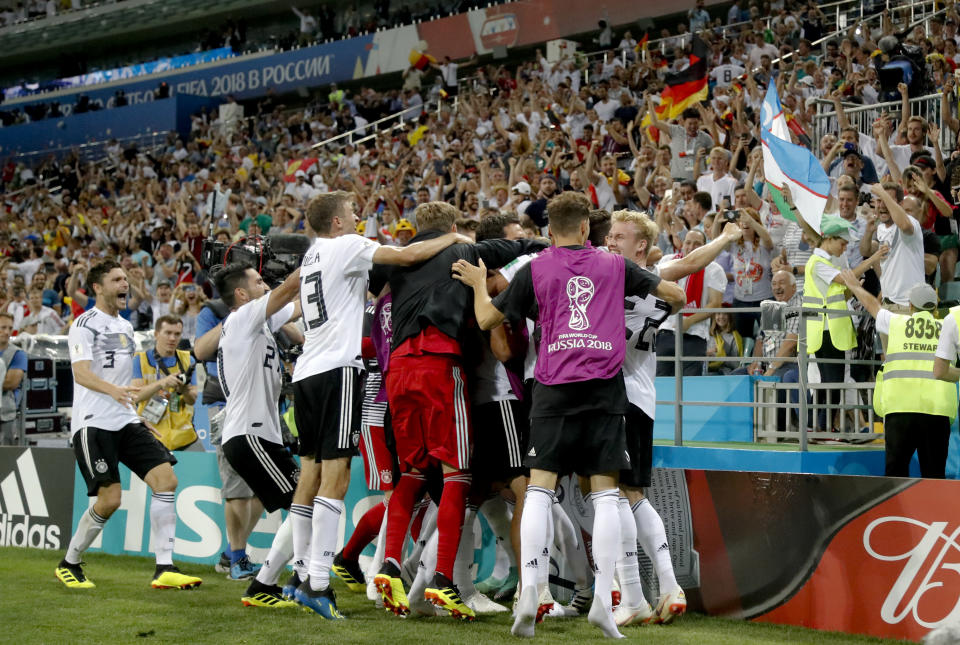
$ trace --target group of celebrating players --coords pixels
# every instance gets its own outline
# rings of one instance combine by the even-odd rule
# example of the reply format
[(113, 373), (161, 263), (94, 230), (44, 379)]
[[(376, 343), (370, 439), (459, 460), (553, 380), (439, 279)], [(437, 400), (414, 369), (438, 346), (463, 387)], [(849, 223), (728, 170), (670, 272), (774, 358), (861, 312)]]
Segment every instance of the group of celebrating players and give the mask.
[[(364, 591), (396, 615), (448, 613), (465, 621), (503, 608), (475, 590), (472, 579), (474, 513), (479, 505), (497, 494), (512, 500), (514, 512), (501, 531), (520, 572), (512, 633), (530, 638), (543, 617), (583, 614), (608, 637), (621, 637), (620, 626), (672, 620), (686, 610), (686, 599), (674, 576), (663, 522), (642, 493), (651, 482), (656, 329), (688, 301), (675, 281), (702, 269), (742, 233), (731, 223), (717, 239), (687, 255), (646, 268), (658, 229), (644, 213), (614, 212), (605, 250), (589, 244), (591, 203), (584, 195), (568, 192), (552, 198), (547, 208), (552, 245), (545, 239), (524, 239), (516, 220), (503, 214), (482, 220), (476, 242), (455, 232), (456, 208), (434, 201), (416, 207), (419, 234), (405, 247), (384, 246), (354, 233), (358, 219), (353, 194), (333, 191), (313, 198), (306, 211), (306, 231), (312, 242), (299, 269), (271, 291), (253, 267), (228, 263), (214, 277), (218, 293), (231, 312), (221, 325), (196, 340), (196, 353), (215, 351), (226, 404), (222, 435), (223, 455), (269, 510), (288, 509), (267, 557), (241, 599), (247, 605), (277, 608), (301, 605), (328, 619), (342, 619), (330, 581), (331, 570), (354, 591)], [(70, 588), (92, 587), (80, 559), (120, 503), (120, 462), (151, 486), (151, 538), (157, 557), (155, 588), (191, 588), (202, 582), (173, 566), (175, 460), (134, 413), (132, 388), (133, 328), (118, 315), (129, 288), (123, 268), (107, 260), (91, 269), (87, 280), (97, 305), (70, 326), (69, 342), (75, 380), (72, 443), (93, 504), (80, 521), (55, 575)], [(278, 409), (284, 366), (273, 332), (299, 317), (305, 343), (292, 372), (295, 423), (299, 438), (299, 465), (283, 444)], [(363, 453), (367, 484), (387, 495), (360, 523), (374, 530), (356, 533), (342, 552), (336, 553), (339, 527), (356, 447)], [(590, 559), (555, 498), (558, 476), (578, 474), (582, 491), (595, 510)], [(560, 538), (576, 584), (570, 607), (555, 604), (546, 585), (552, 548)], [(638, 541), (654, 565), (661, 594), (655, 608), (644, 599), (637, 558)], [(378, 549), (366, 576), (357, 559), (360, 550), (375, 537)], [(408, 534), (415, 538), (414, 573), (402, 556)], [(292, 559), (293, 573), (281, 588), (279, 578)], [(620, 603), (613, 608), (614, 574), (619, 581)]]

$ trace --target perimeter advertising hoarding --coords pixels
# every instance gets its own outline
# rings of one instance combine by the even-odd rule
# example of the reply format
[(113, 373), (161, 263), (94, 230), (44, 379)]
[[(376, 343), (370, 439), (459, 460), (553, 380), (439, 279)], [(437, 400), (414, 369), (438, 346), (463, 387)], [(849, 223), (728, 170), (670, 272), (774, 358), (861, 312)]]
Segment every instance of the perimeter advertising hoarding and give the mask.
[[(744, 619), (915, 640), (941, 624), (960, 618), (960, 482), (854, 476), (664, 469), (656, 469), (648, 497), (663, 518), (678, 580), (687, 592), (691, 610)], [(89, 501), (70, 449), (0, 448), (0, 544), (62, 550)], [(224, 547), (223, 513), (214, 454), (179, 453), (176, 559), (213, 564)], [(93, 547), (110, 553), (149, 555), (149, 488), (122, 467), (123, 504)], [(381, 494), (365, 490), (360, 460), (353, 461), (352, 483), (339, 529), (341, 543), (366, 509), (382, 500)], [(560, 486), (561, 501), (588, 546), (592, 530), (592, 508), (585, 503), (574, 480), (565, 479)], [(250, 540), (253, 559), (262, 561), (280, 521), (280, 513), (262, 518)], [(483, 521), (476, 542), (479, 564), (477, 578), (484, 578), (494, 566), (493, 536)], [(559, 598), (570, 585), (563, 562), (555, 562), (551, 578)], [(658, 593), (650, 562), (641, 560), (645, 591), (651, 599)]]
[[(723, 616), (891, 638), (919, 640), (930, 630), (960, 618), (960, 482), (859, 476), (656, 469), (648, 496), (663, 518), (679, 583), (685, 588), (691, 610)], [(561, 502), (589, 542), (593, 510), (585, 506), (574, 481)], [(659, 592), (650, 566), (641, 549), (641, 574), (647, 599), (654, 600)], [(564, 586), (573, 584), (563, 580), (562, 565), (558, 582)]]
[[(9, 98), (6, 105), (59, 101), (64, 114), (70, 114), (77, 95), (81, 92), (103, 108), (118, 89), (123, 89), (131, 105), (151, 101), (160, 81), (166, 82), (172, 94), (185, 93), (197, 96), (248, 99), (263, 96), (270, 87), (280, 93), (404, 70), (408, 66), (410, 50), (419, 50), (425, 40), (426, 52), (441, 60), (445, 55), (455, 59), (491, 52), (494, 46), (524, 46), (594, 30), (602, 18), (614, 26), (693, 8), (694, 2), (685, 0), (606, 0), (602, 7), (572, 0), (528, 0), (488, 7), (415, 25), (402, 26), (356, 37), (278, 53), (257, 53), (136, 78), (103, 86), (86, 86), (40, 95)], [(708, 0), (707, 5), (717, 4), (722, 0)]]
[(0, 451), (0, 546), (30, 547), (59, 550), (65, 548), (70, 538), (72, 525), (74, 456), (72, 450), (66, 449), (2, 447)]

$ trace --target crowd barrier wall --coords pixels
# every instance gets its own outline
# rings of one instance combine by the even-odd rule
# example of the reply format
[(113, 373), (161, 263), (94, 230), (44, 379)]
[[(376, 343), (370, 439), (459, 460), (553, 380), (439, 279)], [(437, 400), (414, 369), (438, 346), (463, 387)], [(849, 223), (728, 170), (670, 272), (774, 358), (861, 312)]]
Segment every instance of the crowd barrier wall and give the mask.
[(74, 146), (94, 141), (106, 141), (112, 138), (123, 139), (156, 132), (176, 131), (186, 138), (190, 130), (190, 116), (204, 107), (211, 109), (218, 104), (219, 100), (185, 94), (179, 94), (170, 98), (105, 110), (98, 110), (66, 117), (52, 118), (0, 128), (0, 156)]

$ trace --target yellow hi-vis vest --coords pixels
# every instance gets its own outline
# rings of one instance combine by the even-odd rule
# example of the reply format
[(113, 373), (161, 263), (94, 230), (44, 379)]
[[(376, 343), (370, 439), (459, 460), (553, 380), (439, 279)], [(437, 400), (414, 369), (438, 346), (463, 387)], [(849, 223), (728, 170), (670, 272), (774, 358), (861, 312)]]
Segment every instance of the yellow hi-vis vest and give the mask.
[(887, 351), (882, 371), (878, 376), (874, 396), (874, 410), (880, 417), (892, 413), (920, 413), (955, 418), (957, 414), (958, 398), (956, 384), (936, 379), (933, 374), (934, 360), (942, 325), (928, 311), (919, 311), (911, 315), (893, 314), (891, 318)]
[[(189, 445), (197, 439), (192, 420), (194, 408), (181, 400), (179, 411), (175, 412), (168, 406), (161, 420), (152, 426), (160, 435), (160, 440), (170, 451)], [(149, 364), (146, 352), (137, 353), (140, 364), (143, 381), (149, 383), (156, 381), (158, 368)], [(180, 372), (180, 364), (187, 370), (191, 359), (189, 351), (177, 350), (179, 362), (168, 369), (171, 374)], [(141, 416), (148, 401), (139, 402), (137, 411)]]
[(813, 253), (805, 264), (805, 276), (802, 303), (804, 307), (816, 307), (831, 310), (822, 314), (806, 314), (806, 329), (807, 351), (811, 355), (821, 348), (825, 323), (829, 331), (832, 345), (839, 350), (848, 350), (857, 346), (855, 330), (846, 303), (845, 286), (835, 283), (830, 283), (825, 296), (819, 292), (813, 274), (817, 263), (824, 263), (838, 270), (840, 269), (827, 259)]

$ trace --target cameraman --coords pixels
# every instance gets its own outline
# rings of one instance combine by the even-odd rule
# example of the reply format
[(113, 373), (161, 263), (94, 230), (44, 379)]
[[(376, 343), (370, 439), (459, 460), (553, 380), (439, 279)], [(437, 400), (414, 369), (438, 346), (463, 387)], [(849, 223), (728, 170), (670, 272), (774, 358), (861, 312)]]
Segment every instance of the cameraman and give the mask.
[(195, 371), (195, 360), (188, 351), (177, 349), (184, 328), (179, 316), (165, 315), (158, 318), (155, 325), (155, 348), (151, 351), (140, 351), (135, 356), (132, 385), (141, 389), (137, 398), (137, 412), (169, 450), (183, 450), (196, 441), (197, 434), (193, 426), (193, 407), (197, 397)]

